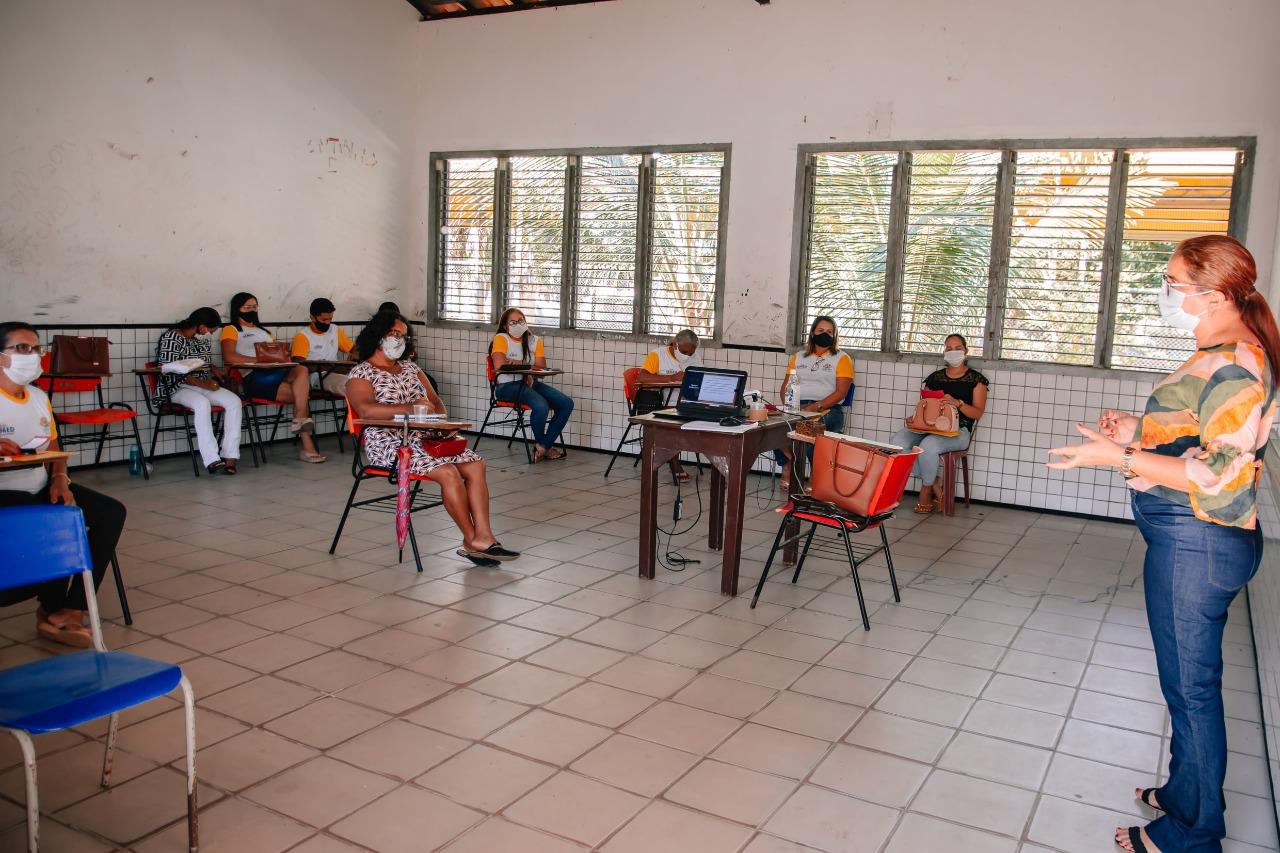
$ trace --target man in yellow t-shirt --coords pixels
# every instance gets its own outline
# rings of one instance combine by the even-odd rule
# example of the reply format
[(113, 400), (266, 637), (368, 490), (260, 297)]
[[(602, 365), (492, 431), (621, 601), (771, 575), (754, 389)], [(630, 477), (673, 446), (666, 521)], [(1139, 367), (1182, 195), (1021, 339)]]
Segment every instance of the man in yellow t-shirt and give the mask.
[[(332, 323), (335, 307), (331, 301), (325, 298), (317, 298), (312, 301), (309, 312), (311, 319), (310, 325), (297, 333), (292, 341), (291, 356), (296, 363), (305, 360), (342, 361), (351, 361), (354, 344), (341, 329)], [(319, 379), (319, 368), (312, 367), (310, 380), (312, 388), (321, 388), (335, 394), (343, 394), (347, 380), (347, 373), (351, 367), (340, 366), (328, 369), (323, 381)]]

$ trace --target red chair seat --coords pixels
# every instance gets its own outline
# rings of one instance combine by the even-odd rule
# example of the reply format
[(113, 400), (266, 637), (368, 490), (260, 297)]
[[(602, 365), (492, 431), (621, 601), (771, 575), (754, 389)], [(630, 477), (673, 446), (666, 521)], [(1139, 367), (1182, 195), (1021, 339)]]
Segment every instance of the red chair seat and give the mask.
[(499, 400), (494, 403), (495, 407), (500, 408), (508, 408), (513, 409), (518, 408), (525, 411), (531, 410), (531, 406), (527, 404), (501, 401)]
[[(181, 415), (189, 414), (192, 410), (178, 404), (166, 403), (161, 405), (160, 414)], [(224, 408), (219, 406), (211, 406), (211, 413), (224, 413)]]
[[(391, 473), (388, 469), (366, 466), (363, 468), (365, 476), (373, 476), (389, 478)], [(428, 481), (430, 478), (424, 475), (410, 473), (410, 481)]]
[(282, 407), (292, 405), (292, 403), (271, 399), (256, 397), (251, 397), (247, 399), (247, 403), (252, 404), (259, 405), (278, 406)]
[(136, 418), (136, 413), (131, 410), (116, 408), (107, 408), (55, 413), (55, 419), (58, 424), (95, 425), (101, 425), (124, 422)]
[[(831, 517), (799, 511), (793, 514), (795, 518), (816, 523), (823, 526), (835, 529), (843, 527), (848, 528), (857, 527), (857, 521), (850, 519), (840, 522)], [(789, 502), (785, 505), (774, 510), (783, 514), (790, 512), (793, 508), (793, 503)], [(872, 529), (879, 526), (879, 522), (872, 522), (866, 525), (865, 529)]]

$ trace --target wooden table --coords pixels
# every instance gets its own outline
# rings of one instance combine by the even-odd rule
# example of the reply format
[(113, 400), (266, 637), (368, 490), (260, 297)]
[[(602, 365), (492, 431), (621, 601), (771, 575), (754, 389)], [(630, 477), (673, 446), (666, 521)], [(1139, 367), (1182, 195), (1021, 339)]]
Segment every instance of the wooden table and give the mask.
[(0, 456), (0, 470), (11, 470), (34, 467), (55, 461), (69, 459), (72, 453), (64, 451), (45, 451), (37, 453), (14, 456)]
[(708, 546), (713, 550), (723, 550), (721, 590), (726, 595), (737, 595), (747, 476), (758, 454), (787, 446), (792, 426), (800, 417), (778, 413), (756, 427), (740, 433), (682, 430), (684, 422), (647, 415), (632, 417), (631, 422), (642, 426), (640, 534), (639, 549), (639, 576), (652, 579), (656, 576), (658, 472), (665, 463), (682, 452), (698, 453), (710, 459), (712, 469), (709, 506)]

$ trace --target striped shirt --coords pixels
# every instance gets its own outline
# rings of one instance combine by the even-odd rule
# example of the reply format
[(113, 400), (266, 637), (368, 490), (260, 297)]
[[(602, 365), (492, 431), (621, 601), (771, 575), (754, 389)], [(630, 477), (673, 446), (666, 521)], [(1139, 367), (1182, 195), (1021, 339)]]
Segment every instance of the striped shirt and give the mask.
[(1252, 342), (1236, 341), (1203, 348), (1157, 385), (1148, 400), (1139, 428), (1140, 449), (1159, 454), (1184, 458), (1191, 491), (1187, 492), (1156, 485), (1137, 477), (1129, 481), (1130, 487), (1191, 508), (1198, 519), (1222, 525), (1252, 529), (1256, 527), (1256, 497), (1271, 426), (1276, 414), (1276, 387), (1264, 350)]

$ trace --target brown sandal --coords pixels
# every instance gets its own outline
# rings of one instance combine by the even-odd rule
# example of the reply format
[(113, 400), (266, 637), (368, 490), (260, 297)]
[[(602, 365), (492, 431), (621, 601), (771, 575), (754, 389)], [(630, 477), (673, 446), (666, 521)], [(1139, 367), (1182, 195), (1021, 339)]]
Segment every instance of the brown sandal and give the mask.
[(72, 618), (61, 624), (53, 622), (49, 615), (41, 609), (37, 611), (37, 633), (42, 637), (51, 641), (77, 648), (90, 648), (94, 645), (91, 631), (82, 624)]
[(913, 509), (914, 512), (918, 514), (932, 514), (935, 510), (933, 503), (927, 504), (917, 503)]

